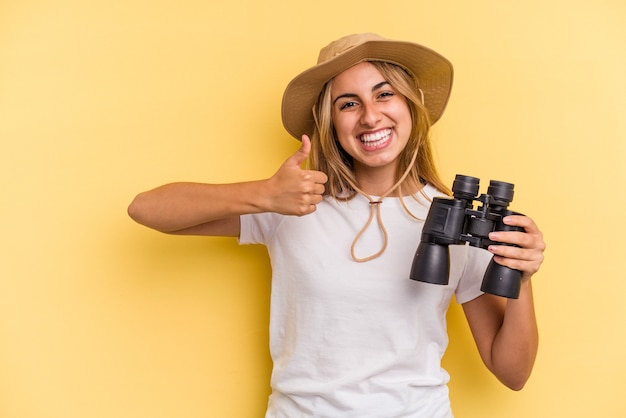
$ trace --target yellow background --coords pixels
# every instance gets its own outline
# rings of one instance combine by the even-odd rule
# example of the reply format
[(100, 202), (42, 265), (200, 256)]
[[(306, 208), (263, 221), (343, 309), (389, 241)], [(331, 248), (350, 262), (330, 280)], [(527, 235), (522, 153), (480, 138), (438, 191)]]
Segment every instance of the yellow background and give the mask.
[(452, 375), (451, 397), (457, 417), (624, 417), (623, 377), (626, 373), (624, 238), (626, 135), (626, 3), (621, 0), (433, 1), (294, 1), (0, 0), (0, 231), (0, 418), (127, 418), (262, 417), (265, 408), (270, 370), (267, 340), (270, 265), (263, 247), (239, 247), (234, 239), (165, 236), (136, 225), (125, 215), (127, 205), (137, 192), (174, 180), (226, 182), (268, 177), (298, 146), (282, 129), (279, 114), (282, 91), (289, 79), (315, 61), (319, 47), (344, 34), (366, 31), (421, 42), (443, 53), (455, 63), (455, 86), (449, 108), (433, 134), (445, 181), (460, 173), (516, 183), (516, 194), (511, 208), (531, 215), (543, 229), (548, 245), (546, 260), (534, 283), (542, 344), (533, 377), (520, 394), (504, 389), (481, 365), (458, 306), (450, 308), (451, 345), (444, 362)]

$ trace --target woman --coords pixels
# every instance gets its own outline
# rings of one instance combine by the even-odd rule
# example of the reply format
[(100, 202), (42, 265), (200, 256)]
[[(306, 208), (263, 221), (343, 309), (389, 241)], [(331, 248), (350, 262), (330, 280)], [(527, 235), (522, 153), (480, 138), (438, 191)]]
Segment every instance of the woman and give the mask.
[[(517, 246), (495, 245), (487, 251), (467, 246), (451, 246), (450, 284), (441, 287), (407, 279), (431, 198), (449, 192), (434, 168), (428, 133), (431, 125), (441, 117), (449, 96), (452, 80), (452, 65), (439, 54), (418, 44), (389, 40), (370, 33), (343, 37), (322, 49), (317, 65), (298, 75), (285, 90), (282, 112), (285, 128), (303, 144), (270, 179), (224, 185), (171, 183), (138, 195), (128, 209), (133, 220), (166, 233), (239, 237), (241, 244), (260, 243), (267, 245), (273, 267), (270, 327), (270, 347), (274, 365), (267, 417), (450, 417), (451, 413), (447, 387), (449, 377), (440, 364), (447, 342), (445, 315), (453, 293), (462, 305), (482, 360), (498, 379), (514, 390), (522, 389), (529, 376), (536, 356), (538, 340), (530, 277), (540, 268), (545, 246), (541, 233), (530, 217), (510, 216), (504, 222), (524, 228), (524, 232), (492, 232), (492, 240)], [(522, 271), (522, 286), (519, 298), (512, 301), (479, 292), (482, 275), (492, 255), (498, 263)], [(310, 169), (300, 168), (308, 160)]]

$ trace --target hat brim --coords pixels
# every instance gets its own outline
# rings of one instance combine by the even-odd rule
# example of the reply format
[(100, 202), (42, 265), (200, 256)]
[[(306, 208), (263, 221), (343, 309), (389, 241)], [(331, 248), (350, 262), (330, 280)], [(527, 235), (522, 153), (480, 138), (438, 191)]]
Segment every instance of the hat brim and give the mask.
[(350, 49), (334, 58), (314, 66), (304, 71), (294, 78), (287, 86), (283, 96), (282, 107), (282, 119), (285, 129), (293, 136), (300, 141), (302, 134), (312, 135), (314, 127), (312, 109), (324, 84), (338, 74), (358, 63), (366, 61), (384, 61), (401, 66), (413, 75), (424, 94), (424, 104), (428, 111), (431, 119), (431, 123), (435, 123), (442, 115), (448, 102), (451, 92), (453, 77), (453, 68), (451, 63), (444, 57), (431, 49), (415, 43), (401, 41), (383, 40), (371, 40), (363, 43)]

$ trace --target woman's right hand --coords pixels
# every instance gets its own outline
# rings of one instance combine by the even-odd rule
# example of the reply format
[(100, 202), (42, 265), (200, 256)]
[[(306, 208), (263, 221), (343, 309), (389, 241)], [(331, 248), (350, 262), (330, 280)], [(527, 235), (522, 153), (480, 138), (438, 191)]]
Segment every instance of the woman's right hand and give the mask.
[(286, 160), (275, 174), (266, 181), (267, 191), (266, 195), (268, 199), (267, 205), (268, 211), (289, 215), (303, 216), (316, 211), (316, 205), (322, 201), (322, 196), (325, 190), (324, 184), (328, 181), (327, 175), (321, 171), (307, 170), (300, 167), (307, 158), (311, 149), (311, 144), (308, 136), (302, 135), (302, 146), (291, 156)]

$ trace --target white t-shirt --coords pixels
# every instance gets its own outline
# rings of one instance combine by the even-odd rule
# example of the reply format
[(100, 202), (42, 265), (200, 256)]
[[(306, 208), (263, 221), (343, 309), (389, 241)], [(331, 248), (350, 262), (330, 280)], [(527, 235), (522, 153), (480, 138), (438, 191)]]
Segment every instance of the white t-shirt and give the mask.
[[(332, 417), (351, 418), (451, 417), (447, 385), (449, 376), (440, 363), (448, 342), (446, 327), (446, 312), (453, 293), (460, 304), (480, 295), (480, 284), (491, 254), (484, 250), (466, 246), (450, 246), (451, 268), (449, 284), (445, 286), (417, 282), (409, 279), (411, 264), (420, 239), (423, 222), (412, 219), (402, 207), (398, 198), (385, 198), (381, 206), (383, 222), (389, 236), (388, 248), (380, 257), (363, 263), (353, 261), (349, 252), (352, 242), (369, 217), (369, 201), (360, 194), (346, 203), (327, 197), (312, 215), (297, 217), (269, 213), (241, 216), (240, 244), (261, 243), (268, 247), (273, 271), (270, 322), (270, 350), (273, 361), (272, 388), (266, 418)], [(364, 257), (376, 253), (383, 245), (382, 235), (375, 220), (355, 248), (357, 257)], [(405, 202), (414, 215), (425, 220), (430, 203), (424, 199), (420, 203), (405, 197)], [(430, 197), (440, 194), (430, 185), (425, 190)]]

